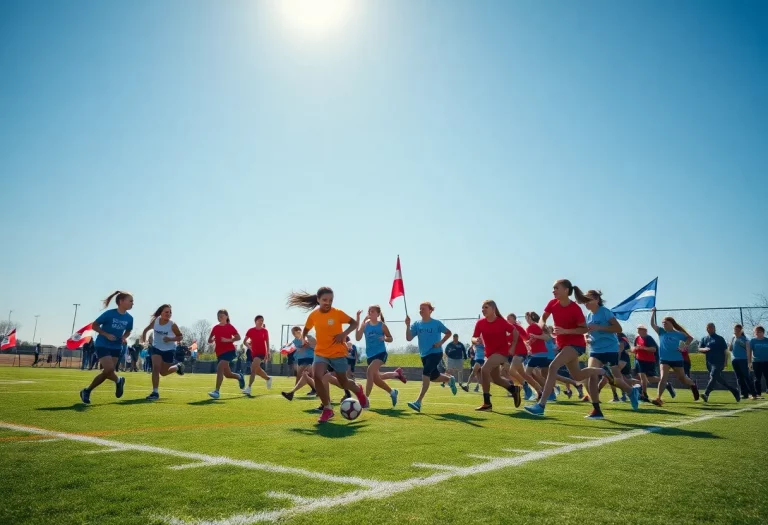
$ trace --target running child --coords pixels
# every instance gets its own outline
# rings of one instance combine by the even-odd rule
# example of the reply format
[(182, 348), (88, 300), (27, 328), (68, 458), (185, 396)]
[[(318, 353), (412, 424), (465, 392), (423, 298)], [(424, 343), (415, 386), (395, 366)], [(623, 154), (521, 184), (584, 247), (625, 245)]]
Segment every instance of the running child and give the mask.
[(406, 340), (410, 342), (417, 337), (420, 355), (423, 367), (422, 376), (422, 384), (419, 396), (416, 401), (407, 403), (409, 407), (417, 412), (421, 411), (423, 399), (428, 391), (431, 382), (448, 383), (452, 393), (456, 396), (457, 390), (455, 377), (441, 373), (438, 368), (443, 358), (443, 346), (453, 333), (440, 321), (432, 318), (433, 306), (428, 302), (422, 302), (419, 307), (420, 319), (412, 324), (409, 316), (405, 317), (406, 331)]
[(126, 292), (115, 291), (103, 301), (103, 307), (107, 308), (114, 297), (117, 308), (104, 311), (92, 324), (92, 330), (98, 333), (95, 344), (96, 355), (103, 370), (96, 376), (88, 387), (81, 390), (80, 395), (81, 401), (86, 404), (90, 404), (90, 393), (107, 379), (116, 383), (115, 397), (121, 398), (124, 391), (125, 378), (117, 376), (115, 372), (123, 347), (133, 328), (133, 318), (128, 312), (133, 306), (134, 300), (132, 295)]
[(235, 327), (231, 325), (229, 316), (227, 310), (222, 309), (217, 312), (218, 324), (213, 327), (208, 340), (208, 344), (214, 344), (218, 363), (217, 365), (216, 384), (216, 389), (208, 394), (212, 399), (220, 399), (220, 388), (224, 378), (228, 378), (237, 380), (242, 391), (245, 387), (245, 380), (243, 374), (236, 374), (231, 371), (230, 366), (230, 362), (236, 358), (235, 342), (240, 341), (241, 338)]
[(379, 305), (373, 305), (368, 308), (368, 312), (361, 325), (360, 318), (362, 311), (357, 311), (356, 320), (358, 324), (355, 335), (356, 341), (361, 341), (365, 336), (367, 363), (365, 395), (369, 398), (374, 385), (382, 389), (390, 395), (393, 407), (397, 405), (398, 395), (398, 390), (390, 387), (385, 381), (398, 378), (404, 385), (407, 381), (401, 368), (397, 368), (394, 372), (381, 372), (380, 368), (387, 362), (388, 356), (385, 343), (391, 343), (393, 338), (386, 324)]
[[(508, 361), (508, 357), (513, 354), (519, 335), (518, 330), (501, 315), (494, 300), (485, 300), (482, 305), (483, 318), (478, 320), (474, 329), (472, 342), (476, 344), (481, 336), (485, 347), (485, 355), (486, 359), (481, 370), (482, 377), (483, 403), (480, 407), (476, 408), (477, 411), (492, 411), (490, 388), (492, 382), (503, 388), (514, 396), (516, 408), (520, 403), (520, 388), (511, 381), (502, 376), (501, 369)], [(509, 336), (512, 336), (512, 343), (509, 342)]]
[[(572, 379), (578, 382), (583, 382), (592, 377), (600, 377), (607, 374), (604, 369), (588, 367), (582, 369), (579, 365), (579, 359), (586, 351), (586, 344), (585, 335), (588, 331), (585, 318), (581, 308), (569, 298), (579, 287), (574, 287), (568, 279), (562, 279), (555, 282), (553, 286), (553, 298), (547, 305), (539, 323), (542, 329), (551, 315), (554, 320), (555, 327), (553, 332), (560, 351), (550, 365), (549, 372), (543, 390), (542, 396), (538, 403), (525, 407), (528, 412), (537, 415), (544, 415), (547, 400), (554, 390), (558, 370), (562, 365), (566, 365)], [(601, 417), (599, 404), (593, 403), (593, 412), (587, 418), (596, 418)]]
[[(517, 317), (513, 314), (508, 314), (507, 320), (517, 333), (517, 338), (511, 335), (507, 337), (510, 345), (508, 361), (509, 367), (506, 376), (513, 381), (517, 381), (523, 388), (529, 401), (534, 400), (536, 396), (530, 389), (529, 385), (533, 387), (540, 396), (542, 387), (538, 382), (533, 375), (528, 373), (525, 368), (529, 352), (527, 344), (529, 337), (526, 329), (517, 323)], [(520, 400), (515, 396), (515, 406), (520, 407)]]
[[(287, 302), (289, 307), (297, 307), (310, 312), (302, 332), (302, 340), (306, 340), (309, 331), (314, 328), (317, 342), (312, 370), (312, 374), (315, 379), (315, 387), (324, 407), (318, 422), (325, 423), (334, 417), (328, 386), (322, 379), (331, 367), (340, 386), (355, 393), (362, 407), (368, 408), (368, 400), (362, 387), (347, 377), (347, 348), (345, 341), (350, 333), (357, 327), (357, 322), (344, 312), (333, 307), (334, 293), (330, 287), (321, 287), (315, 295), (304, 292), (295, 292), (290, 294)], [(341, 329), (343, 324), (349, 325), (346, 330)]]
[(472, 364), (472, 369), (470, 373), (470, 376), (466, 384), (461, 387), (465, 392), (469, 392), (470, 385), (473, 379), (477, 382), (474, 391), (478, 393), (481, 382), (481, 369), (485, 362), (485, 348), (481, 337), (476, 338), (477, 342), (472, 344), (470, 348), (470, 352), (474, 352), (474, 358)]
[(183, 337), (177, 325), (171, 320), (172, 312), (171, 304), (162, 304), (153, 314), (149, 323), (142, 333), (141, 344), (145, 343), (148, 331), (153, 330), (153, 344), (151, 348), (152, 370), (152, 393), (145, 398), (153, 401), (159, 399), (159, 388), (160, 376), (165, 376), (175, 373), (179, 375), (184, 375), (184, 365), (180, 363), (174, 365), (174, 355), (176, 347), (176, 343), (181, 341)]
[(312, 366), (314, 359), (314, 349), (316, 345), (316, 341), (312, 336), (308, 335), (304, 341), (302, 338), (302, 327), (294, 326), (291, 331), (294, 338), (292, 344), (296, 350), (290, 355), (294, 355), (297, 366), (295, 386), (292, 390), (280, 392), (283, 397), (291, 401), (298, 390), (305, 385), (310, 385), (311, 391), (306, 395), (312, 397), (316, 396), (315, 382), (312, 376)]
[(661, 376), (658, 386), (657, 398), (652, 401), (654, 405), (661, 407), (663, 405), (662, 396), (672, 371), (680, 382), (690, 387), (695, 401), (699, 400), (699, 392), (696, 385), (684, 372), (684, 363), (681, 353), (681, 346), (690, 344), (693, 340), (692, 336), (679, 325), (673, 317), (664, 317), (663, 322), (663, 328), (658, 326), (656, 322), (656, 309), (654, 306), (651, 311), (651, 326), (658, 333), (660, 340), (659, 349), (661, 368)]
[(255, 326), (249, 329), (245, 335), (244, 344), (250, 344), (250, 348), (247, 352), (247, 361), (250, 365), (250, 377), (248, 385), (242, 392), (246, 395), (251, 396), (251, 388), (257, 375), (266, 381), (266, 389), (271, 389), (272, 383), (272, 379), (261, 367), (262, 362), (267, 360), (269, 352), (269, 335), (268, 331), (264, 325), (264, 317), (261, 315), (257, 315), (254, 320)]

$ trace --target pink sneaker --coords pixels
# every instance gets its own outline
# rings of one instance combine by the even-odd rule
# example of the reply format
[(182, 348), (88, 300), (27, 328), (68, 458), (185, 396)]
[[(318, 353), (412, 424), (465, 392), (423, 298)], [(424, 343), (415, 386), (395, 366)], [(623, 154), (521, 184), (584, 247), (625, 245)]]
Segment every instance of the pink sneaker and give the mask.
[(407, 383), (407, 379), (404, 375), (402, 368), (398, 368), (394, 371), (397, 375), (399, 380), (403, 383)]
[(334, 413), (333, 410), (329, 409), (323, 409), (323, 411), (319, 419), (318, 418), (318, 423), (323, 423), (327, 422), (334, 417)]
[(369, 401), (367, 397), (365, 396), (364, 391), (362, 387), (360, 387), (360, 391), (359, 392), (356, 396), (361, 405), (362, 409), (368, 409), (369, 407)]

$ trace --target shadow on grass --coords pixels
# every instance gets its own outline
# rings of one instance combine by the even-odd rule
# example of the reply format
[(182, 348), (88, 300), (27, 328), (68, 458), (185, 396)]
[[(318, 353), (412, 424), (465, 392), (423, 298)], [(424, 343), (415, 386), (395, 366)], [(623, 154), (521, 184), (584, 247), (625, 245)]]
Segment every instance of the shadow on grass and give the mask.
[(401, 418), (411, 417), (411, 412), (396, 408), (381, 409), (377, 408), (369, 408), (368, 411), (381, 415), (390, 417)]
[(708, 431), (692, 430), (679, 427), (671, 427), (667, 428), (663, 428), (652, 433), (661, 435), (687, 437), (701, 439), (723, 439), (723, 438)]
[(424, 414), (433, 419), (439, 421), (453, 421), (467, 424), (467, 425), (478, 428), (485, 428), (476, 422), (481, 422), (485, 420), (471, 416), (463, 414), (453, 413), (443, 413), (441, 414)]
[(542, 416), (532, 414), (524, 410), (515, 410), (514, 412), (506, 413), (499, 413), (499, 414), (518, 419), (533, 420), (543, 420), (547, 419), (546, 414)]
[(61, 411), (71, 411), (82, 412), (88, 409), (88, 405), (80, 402), (71, 405), (65, 406), (41, 407), (34, 409), (40, 411), (54, 411), (52, 412)]
[(196, 401), (189, 402), (186, 404), (193, 406), (205, 406), (213, 404), (217, 404), (217, 403), (222, 400), (218, 399), (214, 399), (210, 398), (208, 399), (204, 399)]
[(326, 423), (317, 423), (313, 428), (293, 428), (288, 430), (299, 435), (314, 436), (319, 436), (333, 439), (350, 437), (356, 434), (358, 431), (367, 427), (369, 423), (359, 422), (347, 422), (343, 419), (337, 420), (335, 418), (331, 421)]
[(148, 400), (144, 398), (140, 398), (138, 399), (132, 399), (128, 400), (116, 401), (110, 404), (118, 405), (122, 406), (127, 405), (137, 405), (144, 404), (157, 403), (161, 400)]

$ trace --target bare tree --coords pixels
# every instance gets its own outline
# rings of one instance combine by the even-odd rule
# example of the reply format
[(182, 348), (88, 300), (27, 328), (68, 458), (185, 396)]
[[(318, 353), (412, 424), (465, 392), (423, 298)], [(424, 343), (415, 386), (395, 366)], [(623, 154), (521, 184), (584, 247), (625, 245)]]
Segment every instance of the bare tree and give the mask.
[(187, 346), (187, 347), (191, 346), (195, 339), (193, 332), (193, 330), (187, 327), (182, 326), (178, 327), (182, 334), (182, 345)]
[(0, 335), (6, 335), (14, 329), (18, 330), (21, 326), (20, 324), (14, 321), (10, 322), (6, 320), (2, 320), (0, 323)]
[(756, 294), (757, 301), (750, 306), (741, 310), (744, 320), (745, 330), (765, 323), (768, 319), (768, 296), (765, 294)]
[(210, 322), (204, 319), (200, 319), (193, 324), (190, 332), (194, 340), (197, 340), (198, 350), (201, 354), (206, 351), (208, 347), (208, 340), (212, 327)]

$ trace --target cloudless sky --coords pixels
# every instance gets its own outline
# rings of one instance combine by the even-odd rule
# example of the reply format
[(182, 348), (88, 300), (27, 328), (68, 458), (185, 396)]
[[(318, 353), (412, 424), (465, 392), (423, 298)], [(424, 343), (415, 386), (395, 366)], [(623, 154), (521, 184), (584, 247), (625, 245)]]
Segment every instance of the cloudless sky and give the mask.
[(768, 290), (765, 179), (768, 172), (768, 3), (759, 1), (489, 1), (333, 0), (328, 8), (352, 6), (336, 25), (315, 23), (291, 3), (232, 1), (4, 1), (0, 2), (0, 252), (0, 319), (11, 309), (22, 339), (31, 340), (36, 313), (43, 344), (60, 344), (71, 332), (73, 303), (81, 303), (76, 329), (98, 316), (99, 300), (117, 288), (134, 292), (136, 327), (142, 327), (156, 306), (170, 301), (177, 323), (187, 326), (225, 306), (242, 334), (260, 312), (276, 334), (280, 324), (303, 321), (305, 313), (285, 308), (285, 295), (293, 289), (333, 286), (337, 305), (349, 313), (379, 302), (390, 319), (403, 319), (402, 300), (393, 311), (386, 305), (399, 252), (411, 314), (416, 316), (419, 300), (433, 301), (436, 317), (477, 316), (482, 299), (495, 298), (503, 311), (543, 310), (555, 278), (567, 277), (583, 288), (601, 288), (610, 307), (659, 275), (658, 307), (743, 306)]

